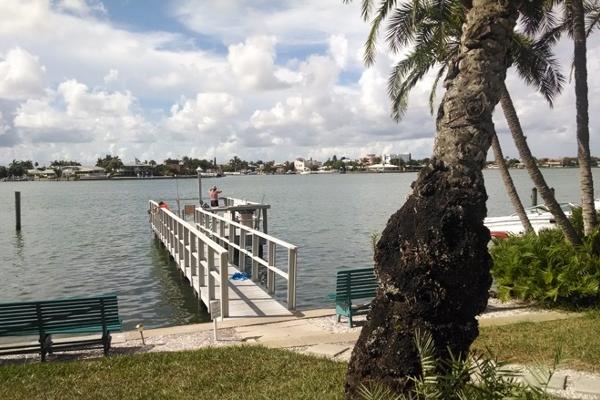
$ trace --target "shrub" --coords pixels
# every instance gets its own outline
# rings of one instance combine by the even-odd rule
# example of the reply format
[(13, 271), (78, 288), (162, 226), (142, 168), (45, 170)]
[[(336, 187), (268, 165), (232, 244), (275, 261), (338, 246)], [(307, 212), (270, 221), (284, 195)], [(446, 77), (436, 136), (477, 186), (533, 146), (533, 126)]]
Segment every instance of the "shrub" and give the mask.
[(512, 236), (504, 240), (496, 240), (490, 251), (494, 262), (492, 272), (498, 288), (498, 294), (501, 299), (515, 298), (525, 300), (533, 300), (552, 305), (573, 306), (588, 306), (597, 302), (599, 298), (600, 266), (600, 233), (597, 231), (585, 238), (581, 246), (574, 247), (564, 240), (562, 232), (557, 229), (540, 231), (538, 235), (528, 234), (521, 236)]

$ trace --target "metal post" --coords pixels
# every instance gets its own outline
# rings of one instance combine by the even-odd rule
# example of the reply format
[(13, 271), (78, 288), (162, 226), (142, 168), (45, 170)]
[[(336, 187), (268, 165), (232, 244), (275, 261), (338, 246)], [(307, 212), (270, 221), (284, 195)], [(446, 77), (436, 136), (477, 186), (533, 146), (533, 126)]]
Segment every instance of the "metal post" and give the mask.
[(202, 197), (202, 190), (201, 175), (201, 171), (202, 171), (200, 167), (198, 167), (196, 171), (197, 171), (198, 186), (199, 200), (199, 204), (201, 205), (203, 204)]
[(15, 203), (16, 223), (16, 230), (19, 231), (21, 230), (21, 195), (19, 191), (15, 191)]
[(536, 206), (538, 204), (537, 199), (537, 188), (533, 187), (535, 188), (532, 188), (531, 197), (531, 204), (532, 206)]
[(266, 235), (268, 232), (267, 213), (267, 209), (265, 207), (263, 210), (263, 231)]

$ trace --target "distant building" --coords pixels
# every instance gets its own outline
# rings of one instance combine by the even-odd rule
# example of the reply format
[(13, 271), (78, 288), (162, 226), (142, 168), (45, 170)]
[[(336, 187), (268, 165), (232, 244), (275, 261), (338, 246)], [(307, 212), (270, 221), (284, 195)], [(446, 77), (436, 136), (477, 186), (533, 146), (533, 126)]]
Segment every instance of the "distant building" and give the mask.
[(61, 167), (62, 177), (69, 179), (79, 179), (83, 180), (90, 179), (107, 179), (107, 174), (105, 169), (101, 167), (93, 166), (65, 166)]
[(152, 165), (140, 163), (136, 163), (132, 164), (125, 164), (120, 168), (116, 172), (121, 176), (138, 176), (136, 177), (153, 176), (154, 167)]
[(362, 160), (368, 165), (372, 165), (376, 164), (380, 161), (378, 156), (375, 154), (367, 154)]
[(310, 159), (308, 160), (305, 159), (300, 157), (301, 158), (297, 158), (294, 162), (294, 167), (297, 172), (301, 172), (313, 170), (311, 169), (315, 168), (319, 168), (322, 164), (321, 162)]
[(27, 175), (30, 176), (35, 180), (36, 179), (55, 179), (57, 176), (56, 171), (52, 169), (46, 169), (42, 170), (38, 169), (32, 169), (27, 171)]
[(382, 164), (391, 164), (391, 160), (397, 159), (401, 160), (405, 163), (411, 161), (411, 153), (400, 153), (398, 154), (382, 154), (381, 159)]

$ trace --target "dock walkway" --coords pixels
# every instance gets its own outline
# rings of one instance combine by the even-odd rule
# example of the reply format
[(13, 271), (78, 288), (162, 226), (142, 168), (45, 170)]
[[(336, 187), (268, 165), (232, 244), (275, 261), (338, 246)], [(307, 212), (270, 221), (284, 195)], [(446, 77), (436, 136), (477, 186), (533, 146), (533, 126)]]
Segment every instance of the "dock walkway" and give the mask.
[[(150, 223), (155, 236), (170, 254), (183, 275), (187, 278), (197, 297), (206, 307), (212, 317), (229, 318), (290, 316), (295, 308), (295, 291), (297, 247), (221, 216), (199, 208), (195, 211), (195, 221), (187, 222), (168, 209), (162, 208), (154, 201), (150, 201)], [(287, 282), (287, 305), (275, 298), (275, 275), (285, 278)], [(288, 257), (287, 271), (282, 270), (276, 266), (276, 245), (286, 249)], [(244, 269), (248, 258), (252, 267), (250, 279), (240, 280), (233, 280), (229, 278)], [(259, 247), (265, 243), (268, 249), (266, 260), (259, 255)], [(266, 288), (261, 285), (261, 276), (267, 277)], [(245, 243), (251, 243), (250, 249)]]

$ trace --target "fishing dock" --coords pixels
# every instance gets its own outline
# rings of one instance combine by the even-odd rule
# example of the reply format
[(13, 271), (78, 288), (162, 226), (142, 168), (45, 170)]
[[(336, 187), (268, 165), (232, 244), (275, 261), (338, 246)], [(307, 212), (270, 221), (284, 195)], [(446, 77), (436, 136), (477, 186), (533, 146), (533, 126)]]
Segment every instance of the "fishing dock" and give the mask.
[(291, 244), (267, 234), (267, 209), (271, 206), (232, 198), (222, 198), (223, 207), (209, 208), (187, 205), (180, 216), (152, 200), (149, 203), (150, 223), (155, 236), (170, 254), (182, 274), (186, 278), (197, 297), (206, 307), (212, 318), (227, 318), (281, 316), (291, 315), (296, 306), (297, 246)]

